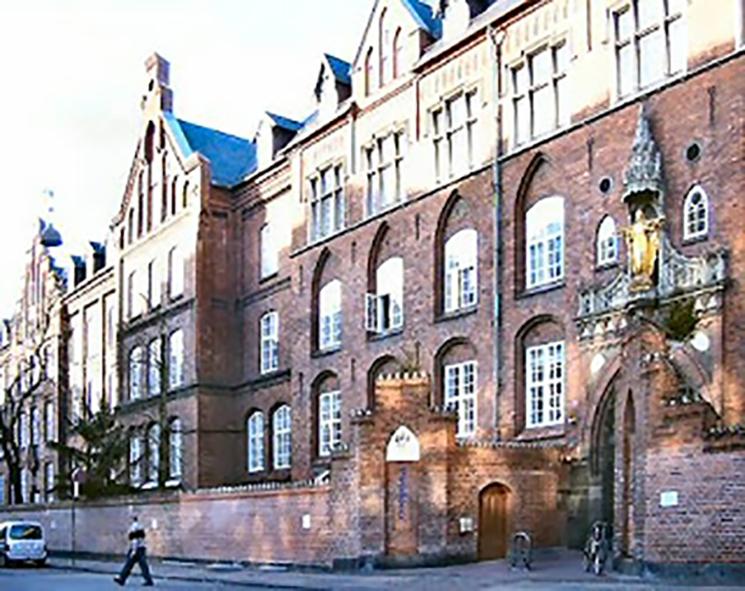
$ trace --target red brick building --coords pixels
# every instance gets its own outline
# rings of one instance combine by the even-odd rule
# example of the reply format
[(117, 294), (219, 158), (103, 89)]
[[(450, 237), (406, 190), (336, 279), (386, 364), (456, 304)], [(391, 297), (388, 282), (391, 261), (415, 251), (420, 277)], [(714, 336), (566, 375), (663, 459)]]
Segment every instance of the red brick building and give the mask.
[[(267, 112), (251, 142), (175, 118), (166, 61), (156, 55), (149, 59), (142, 133), (119, 214), (113, 224), (113, 263), (119, 299), (120, 414), (133, 428), (130, 476), (136, 485), (156, 485), (158, 462), (169, 461), (173, 487), (246, 486), (248, 491), (290, 489), (312, 480), (306, 500), (281, 502), (286, 535), (255, 549), (246, 534), (246, 559), (375, 562), (503, 557), (514, 532), (527, 531), (537, 546), (582, 546), (593, 521), (607, 522), (618, 562), (659, 566), (743, 562), (743, 411), (743, 250), (737, 213), (745, 180), (742, 145), (744, 115), (743, 7), (741, 0), (629, 0), (586, 3), (561, 0), (509, 2), (377, 0), (352, 63), (325, 54), (318, 69), (315, 112), (299, 121)], [(316, 553), (299, 551), (312, 516), (325, 524)], [(150, 418), (165, 387), (171, 428), (165, 434)], [(244, 499), (248, 532), (264, 523), (250, 494)], [(170, 441), (168, 459), (152, 443), (167, 435)], [(165, 539), (159, 553), (189, 555)], [(169, 381), (163, 384), (156, 369), (167, 358)]]

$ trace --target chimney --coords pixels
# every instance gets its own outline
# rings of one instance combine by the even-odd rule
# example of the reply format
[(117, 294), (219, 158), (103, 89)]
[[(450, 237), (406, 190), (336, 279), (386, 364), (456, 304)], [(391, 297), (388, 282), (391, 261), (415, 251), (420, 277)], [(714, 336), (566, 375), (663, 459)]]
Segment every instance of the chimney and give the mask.
[(142, 98), (142, 109), (151, 115), (153, 111), (172, 112), (173, 104), (173, 94), (170, 88), (170, 65), (168, 61), (157, 53), (153, 53), (145, 62), (147, 78), (146, 87), (146, 91)]

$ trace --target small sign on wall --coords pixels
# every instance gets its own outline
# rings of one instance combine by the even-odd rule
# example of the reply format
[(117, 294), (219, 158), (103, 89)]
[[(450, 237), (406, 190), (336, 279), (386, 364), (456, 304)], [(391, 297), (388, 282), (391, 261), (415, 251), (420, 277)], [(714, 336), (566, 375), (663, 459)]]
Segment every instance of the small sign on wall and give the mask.
[(660, 507), (673, 507), (679, 505), (678, 491), (662, 491), (660, 494)]
[(311, 529), (311, 515), (309, 514), (303, 514), (301, 519), (301, 523), (302, 529), (307, 530)]
[(386, 452), (386, 462), (417, 462), (420, 458), (420, 446), (419, 441), (415, 434), (407, 427), (402, 424), (392, 435), (387, 445)]

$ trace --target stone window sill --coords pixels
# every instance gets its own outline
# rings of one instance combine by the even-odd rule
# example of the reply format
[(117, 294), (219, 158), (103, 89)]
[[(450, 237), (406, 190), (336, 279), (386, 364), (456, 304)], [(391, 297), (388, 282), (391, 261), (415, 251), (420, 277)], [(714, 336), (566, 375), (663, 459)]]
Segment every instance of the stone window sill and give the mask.
[(561, 280), (546, 284), (544, 284), (526, 289), (519, 294), (518, 299), (527, 298), (538, 295), (550, 292), (565, 287), (565, 280), (561, 278)]
[(478, 310), (478, 304), (474, 304), (469, 306), (461, 308), (447, 312), (443, 312), (438, 315), (435, 319), (435, 323), (445, 322), (461, 318), (475, 314)]

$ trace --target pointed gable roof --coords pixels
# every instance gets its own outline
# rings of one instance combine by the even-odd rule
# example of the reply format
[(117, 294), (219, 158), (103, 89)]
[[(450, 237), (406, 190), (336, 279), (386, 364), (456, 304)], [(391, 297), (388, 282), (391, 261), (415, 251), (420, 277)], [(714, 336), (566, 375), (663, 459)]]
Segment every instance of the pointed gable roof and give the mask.
[(329, 54), (324, 54), (324, 57), (328, 64), (336, 80), (341, 83), (348, 85), (351, 85), (351, 64), (339, 58)]
[(230, 187), (238, 183), (247, 175), (256, 170), (257, 166), (256, 149), (254, 142), (210, 128), (202, 126), (179, 119), (167, 112), (164, 116), (183, 155), (187, 157), (196, 152), (200, 153), (210, 161), (212, 170), (212, 183), (219, 186)]
[[(435, 13), (432, 7), (422, 0), (399, 0), (406, 9), (418, 27), (426, 32), (435, 40), (440, 38), (442, 33), (442, 21)], [(368, 19), (354, 59), (353, 63), (357, 63), (363, 51), (368, 33), (371, 29), (372, 21), (381, 0), (375, 0), (373, 5), (369, 13)]]
[(266, 111), (266, 115), (271, 119), (273, 123), (282, 128), (289, 131), (295, 132), (302, 128), (303, 123), (294, 120), (268, 111)]

